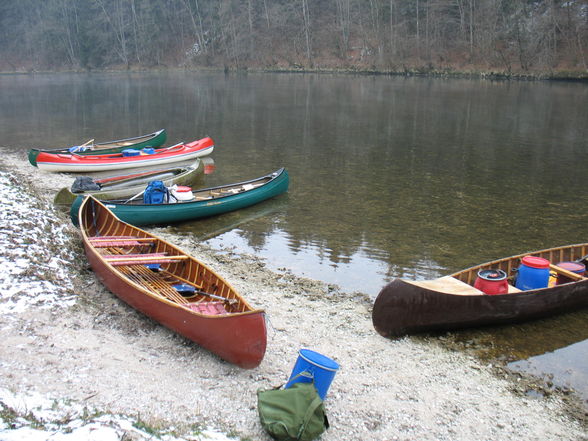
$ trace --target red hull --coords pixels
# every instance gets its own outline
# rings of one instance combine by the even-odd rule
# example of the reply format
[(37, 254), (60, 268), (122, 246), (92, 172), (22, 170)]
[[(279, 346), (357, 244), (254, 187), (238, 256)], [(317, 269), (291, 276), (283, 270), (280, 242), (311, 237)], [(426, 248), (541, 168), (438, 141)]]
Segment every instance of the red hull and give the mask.
[[(267, 337), (264, 311), (251, 308), (226, 282), (201, 263), (190, 257), (181, 265), (187, 269), (181, 274), (184, 278), (194, 280), (197, 276), (202, 279), (197, 281), (205, 286), (206, 291), (211, 291), (216, 287), (220, 287), (217, 292), (238, 303), (235, 312), (219, 315), (209, 315), (198, 313), (181, 304), (176, 303), (151, 292), (123, 275), (100, 254), (91, 242), (91, 238), (112, 237), (113, 227), (122, 235), (130, 235), (146, 238), (152, 236), (142, 230), (121, 222), (103, 206), (95, 203), (94, 210), (98, 206), (97, 229), (103, 232), (103, 236), (93, 235), (94, 218), (88, 219), (88, 198), (80, 210), (80, 216), (83, 216), (82, 232), (86, 254), (94, 271), (107, 288), (125, 302), (158, 322), (216, 354), (223, 359), (243, 368), (255, 368), (260, 364), (265, 354)], [(156, 246), (158, 252), (165, 252), (171, 255), (176, 250), (180, 256), (180, 251), (172, 245), (159, 239)], [(111, 217), (103, 216), (107, 210)]]
[(46, 171), (61, 172), (93, 172), (150, 166), (164, 164), (193, 159), (210, 154), (214, 148), (213, 140), (207, 137), (187, 144), (180, 144), (166, 148), (157, 149), (151, 154), (139, 154), (135, 156), (126, 156), (122, 153), (99, 155), (81, 155), (44, 152), (40, 152), (36, 159), (37, 167)]

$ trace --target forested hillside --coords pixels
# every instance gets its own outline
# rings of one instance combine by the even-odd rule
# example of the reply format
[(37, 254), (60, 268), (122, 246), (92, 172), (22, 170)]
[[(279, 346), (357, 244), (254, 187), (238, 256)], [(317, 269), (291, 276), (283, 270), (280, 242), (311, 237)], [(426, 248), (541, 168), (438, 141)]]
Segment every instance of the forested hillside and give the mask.
[(418, 72), (451, 71), (516, 74), (559, 74), (581, 76), (588, 72), (588, 0), (212, 0), (0, 0), (0, 71), (73, 70), (123, 68), (200, 67), (287, 69), (353, 69), (391, 72)]

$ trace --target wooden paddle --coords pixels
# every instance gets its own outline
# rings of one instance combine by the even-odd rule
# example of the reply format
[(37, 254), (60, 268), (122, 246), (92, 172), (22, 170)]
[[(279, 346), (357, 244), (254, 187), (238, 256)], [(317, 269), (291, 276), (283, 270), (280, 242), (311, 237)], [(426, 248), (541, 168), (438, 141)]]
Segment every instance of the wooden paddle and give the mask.
[(578, 281), (581, 280), (585, 280), (586, 278), (579, 274), (572, 272), (553, 264), (550, 264), (549, 266), (551, 270), (552, 270), (572, 280)]
[[(209, 293), (196, 289), (194, 293), (205, 296), (228, 303), (230, 305), (238, 303), (238, 299), (229, 299), (224, 297)], [(165, 273), (170, 275), (174, 278), (184, 283), (196, 288), (200, 288), (200, 286), (182, 277), (172, 273), (166, 270), (161, 271)]]
[[(94, 141), (94, 139), (92, 139), (79, 146), (75, 146), (71, 148), (69, 154), (79, 156), (77, 152), (81, 151), (79, 150), (81, 149), (90, 143)], [(75, 147), (75, 151), (71, 151), (71, 149), (74, 149)], [(93, 147), (90, 148), (93, 149)]]

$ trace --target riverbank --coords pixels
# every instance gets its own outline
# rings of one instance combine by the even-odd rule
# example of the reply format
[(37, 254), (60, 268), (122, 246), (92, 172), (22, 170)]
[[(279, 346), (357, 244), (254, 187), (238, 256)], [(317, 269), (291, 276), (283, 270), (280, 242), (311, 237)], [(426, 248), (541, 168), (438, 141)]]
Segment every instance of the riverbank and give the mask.
[[(268, 347), (265, 360), (254, 370), (240, 370), (137, 313), (103, 288), (87, 265), (77, 233), (65, 214), (55, 211), (51, 203), (55, 190), (71, 184), (73, 176), (46, 173), (28, 165), (25, 152), (9, 153), (4, 150), (0, 186), (3, 225), (0, 231), (3, 247), (2, 298), (0, 340), (0, 388), (19, 394), (38, 394), (54, 401), (65, 400), (103, 413), (136, 416), (143, 426), (158, 429), (173, 428), (175, 435), (196, 440), (194, 433), (209, 426), (239, 439), (268, 440), (257, 417), (256, 391), (285, 383), (301, 347), (309, 347), (335, 359), (341, 365), (325, 403), (331, 426), (321, 440), (462, 440), (483, 439), (502, 440), (539, 439), (576, 440), (588, 439), (583, 421), (572, 416), (566, 402), (558, 394), (526, 396), (526, 379), (507, 377), (495, 367), (480, 363), (477, 359), (441, 346), (436, 339), (417, 338), (383, 339), (372, 329), (370, 299), (331, 291), (325, 283), (293, 276), (287, 269), (272, 273), (262, 260), (252, 255), (237, 255), (231, 248), (219, 252), (194, 242), (189, 235), (170, 234), (165, 228), (149, 229), (211, 265), (254, 305), (265, 308), (268, 315)], [(21, 269), (17, 272), (7, 271), (12, 263)], [(37, 282), (39, 290), (30, 289)]]
[(219, 68), (211, 67), (141, 68), (141, 67), (97, 69), (88, 70), (84, 69), (70, 70), (48, 71), (27, 70), (10, 72), (6, 71), (0, 73), (0, 75), (35, 75), (69, 73), (83, 74), (92, 73), (126, 73), (149, 72), (221, 72), (237, 74), (258, 73), (283, 73), (349, 75), (394, 76), (407, 77), (422, 77), (452, 79), (474, 79), (504, 81), (553, 81), (588, 82), (588, 72), (578, 71), (523, 72), (514, 72), (495, 70), (485, 70), (469, 69), (465, 70), (434, 68), (427, 66), (404, 68), (400, 70), (382, 70), (358, 67), (322, 68), (311, 68), (294, 65), (279, 67), (231, 67)]

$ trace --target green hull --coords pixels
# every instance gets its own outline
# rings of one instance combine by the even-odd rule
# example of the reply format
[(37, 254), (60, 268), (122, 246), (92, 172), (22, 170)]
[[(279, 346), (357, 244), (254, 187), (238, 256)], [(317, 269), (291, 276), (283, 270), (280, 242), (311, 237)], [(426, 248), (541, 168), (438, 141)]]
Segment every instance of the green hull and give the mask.
[[(76, 154), (85, 156), (88, 155), (98, 155), (115, 153), (119, 153), (123, 150), (128, 149), (134, 149), (138, 150), (144, 148), (150, 147), (154, 148), (159, 147), (165, 143), (167, 136), (165, 128), (154, 133), (137, 137), (101, 143), (93, 144), (92, 149), (84, 151), (76, 152)], [(28, 153), (28, 159), (32, 166), (37, 167), (36, 159), (40, 152), (47, 152), (57, 154), (70, 154), (69, 148), (62, 148), (58, 149), (31, 149)]]
[(100, 200), (129, 198), (144, 190), (148, 182), (154, 180), (162, 180), (166, 186), (179, 185), (189, 186), (195, 184), (200, 176), (202, 176), (204, 167), (202, 161), (197, 159), (194, 163), (188, 166), (161, 169), (132, 175), (127, 179), (123, 179), (105, 178), (111, 182), (103, 183), (101, 190), (91, 191), (86, 191), (79, 193), (74, 193), (68, 188), (63, 188), (58, 191), (54, 199), (54, 204), (60, 206), (70, 206), (78, 196), (84, 196), (91, 195)]
[[(178, 222), (187, 221), (217, 215), (247, 207), (258, 203), (286, 192), (289, 184), (289, 178), (286, 170), (283, 168), (271, 174), (254, 180), (212, 188), (197, 190), (194, 193), (196, 199), (192, 201), (149, 205), (141, 203), (136, 204), (119, 201), (102, 201), (120, 220), (136, 226), (145, 225), (166, 225)], [(80, 196), (73, 203), (70, 210), (70, 216), (74, 225), (78, 225), (77, 213), (84, 198)], [(204, 200), (197, 200), (205, 195), (217, 193), (221, 195)]]

